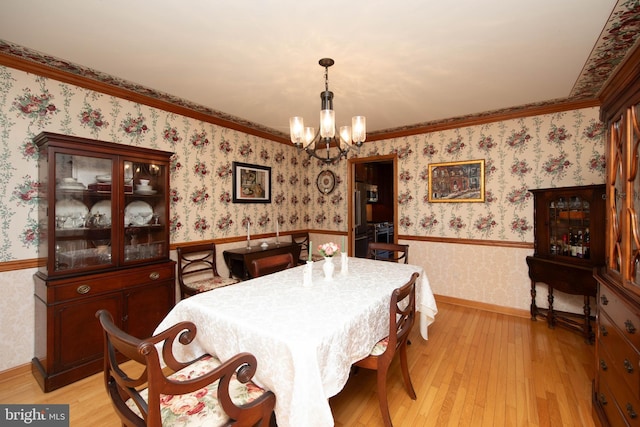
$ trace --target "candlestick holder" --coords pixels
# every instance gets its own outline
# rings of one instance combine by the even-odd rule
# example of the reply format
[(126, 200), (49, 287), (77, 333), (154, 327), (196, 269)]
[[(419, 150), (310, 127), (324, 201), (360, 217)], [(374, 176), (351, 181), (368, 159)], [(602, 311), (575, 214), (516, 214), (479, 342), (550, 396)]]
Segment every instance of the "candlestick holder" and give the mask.
[(348, 273), (348, 254), (345, 252), (341, 252), (341, 274), (342, 276), (346, 276)]
[(250, 236), (247, 236), (247, 247), (246, 247), (247, 249), (251, 249), (251, 243)]

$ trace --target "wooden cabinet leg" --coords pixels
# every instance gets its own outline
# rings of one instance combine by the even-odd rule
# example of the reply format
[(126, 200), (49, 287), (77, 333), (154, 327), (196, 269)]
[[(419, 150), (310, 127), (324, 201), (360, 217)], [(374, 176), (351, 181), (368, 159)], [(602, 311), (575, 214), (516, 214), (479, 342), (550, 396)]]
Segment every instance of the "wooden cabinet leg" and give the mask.
[(549, 328), (554, 328), (555, 326), (555, 314), (553, 308), (553, 304), (554, 298), (553, 293), (553, 289), (550, 285), (548, 288), (548, 304), (547, 321)]
[(537, 320), (538, 309), (536, 303), (536, 283), (533, 279), (531, 282), (531, 292), (530, 290), (531, 297), (531, 301), (530, 310), (531, 320)]
[(583, 306), (584, 314), (584, 327), (583, 331), (586, 343), (592, 343), (594, 338), (591, 326), (590, 319), (590, 297), (586, 295), (584, 297), (584, 308)]

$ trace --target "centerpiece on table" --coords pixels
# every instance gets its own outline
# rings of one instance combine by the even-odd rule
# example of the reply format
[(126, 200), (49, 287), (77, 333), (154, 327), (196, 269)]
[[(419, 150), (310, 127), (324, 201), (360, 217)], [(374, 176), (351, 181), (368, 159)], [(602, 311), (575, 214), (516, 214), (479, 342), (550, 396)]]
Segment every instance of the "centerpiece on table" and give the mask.
[(326, 280), (332, 280), (335, 267), (333, 263), (333, 256), (338, 252), (340, 248), (336, 243), (332, 242), (328, 242), (319, 246), (319, 252), (324, 258), (323, 270)]

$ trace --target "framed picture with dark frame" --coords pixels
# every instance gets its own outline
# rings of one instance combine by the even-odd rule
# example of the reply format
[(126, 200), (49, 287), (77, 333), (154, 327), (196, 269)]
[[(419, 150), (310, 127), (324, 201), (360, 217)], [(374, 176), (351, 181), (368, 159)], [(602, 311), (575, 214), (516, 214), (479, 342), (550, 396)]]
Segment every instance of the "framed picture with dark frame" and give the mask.
[(480, 160), (476, 160), (429, 164), (428, 175), (428, 202), (485, 202), (485, 159)]
[(233, 203), (271, 203), (271, 168), (269, 167), (237, 162), (233, 162)]

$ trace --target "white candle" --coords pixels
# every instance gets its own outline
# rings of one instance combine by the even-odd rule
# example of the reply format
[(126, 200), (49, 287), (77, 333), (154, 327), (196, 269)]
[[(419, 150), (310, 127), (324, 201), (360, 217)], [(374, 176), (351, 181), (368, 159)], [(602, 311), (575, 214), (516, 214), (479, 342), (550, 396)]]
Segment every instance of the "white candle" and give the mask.
[(250, 240), (250, 223), (248, 220), (247, 225), (247, 240)]
[(308, 254), (308, 261), (312, 261), (312, 257), (313, 245), (311, 241), (309, 241)]
[(342, 236), (342, 245), (341, 250), (342, 252), (346, 252), (345, 243), (345, 238), (346, 237)]
[(279, 223), (277, 219), (276, 220), (276, 237), (279, 237)]

